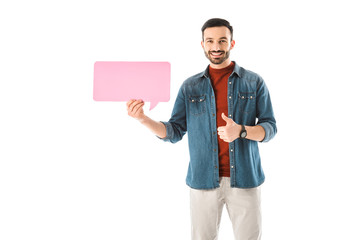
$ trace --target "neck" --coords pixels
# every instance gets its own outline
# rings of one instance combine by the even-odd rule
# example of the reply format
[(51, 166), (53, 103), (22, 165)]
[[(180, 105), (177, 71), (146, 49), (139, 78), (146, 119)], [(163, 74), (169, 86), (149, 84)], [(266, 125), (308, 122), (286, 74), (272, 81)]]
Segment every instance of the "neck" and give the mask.
[(216, 69), (220, 69), (225, 68), (231, 64), (231, 61), (229, 57), (228, 59), (223, 62), (224, 63), (218, 64), (214, 64), (210, 62), (210, 64), (211, 68)]

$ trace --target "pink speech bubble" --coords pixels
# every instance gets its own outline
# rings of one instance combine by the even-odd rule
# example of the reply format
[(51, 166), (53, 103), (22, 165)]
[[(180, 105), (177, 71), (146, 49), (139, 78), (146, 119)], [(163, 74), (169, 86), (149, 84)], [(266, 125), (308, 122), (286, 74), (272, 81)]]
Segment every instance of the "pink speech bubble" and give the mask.
[(143, 101), (150, 102), (150, 111), (160, 102), (166, 102), (170, 100), (170, 62), (115, 62), (97, 61), (94, 65), (94, 82), (93, 99), (96, 101), (128, 101), (132, 99), (142, 99)]

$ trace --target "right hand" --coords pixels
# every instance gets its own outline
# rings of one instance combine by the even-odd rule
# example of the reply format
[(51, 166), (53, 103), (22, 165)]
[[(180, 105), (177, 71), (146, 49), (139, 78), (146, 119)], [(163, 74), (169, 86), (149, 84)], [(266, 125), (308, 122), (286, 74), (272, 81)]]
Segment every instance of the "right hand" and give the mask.
[(146, 117), (144, 113), (143, 107), (145, 103), (141, 100), (133, 100), (135, 99), (128, 101), (126, 105), (127, 105), (127, 107), (128, 115), (140, 121), (144, 119)]

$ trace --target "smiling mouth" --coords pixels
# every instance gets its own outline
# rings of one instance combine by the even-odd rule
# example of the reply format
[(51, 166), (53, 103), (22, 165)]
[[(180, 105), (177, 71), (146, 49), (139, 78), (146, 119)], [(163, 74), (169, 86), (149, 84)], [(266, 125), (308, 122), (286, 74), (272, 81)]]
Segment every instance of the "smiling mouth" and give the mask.
[(218, 57), (222, 55), (224, 53), (222, 52), (210, 52), (211, 55), (215, 57)]

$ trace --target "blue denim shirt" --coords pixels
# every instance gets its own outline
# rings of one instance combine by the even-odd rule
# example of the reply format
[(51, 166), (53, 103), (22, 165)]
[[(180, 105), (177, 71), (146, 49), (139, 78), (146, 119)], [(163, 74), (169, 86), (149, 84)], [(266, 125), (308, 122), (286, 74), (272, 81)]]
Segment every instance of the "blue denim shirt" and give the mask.
[[(162, 140), (174, 143), (182, 139), (185, 133), (188, 132), (188, 139), (190, 159), (186, 181), (187, 185), (196, 189), (211, 189), (219, 187), (219, 170), (218, 147), (216, 115), (216, 106), (215, 95), (211, 83), (207, 68), (206, 70), (187, 79), (182, 85), (178, 93), (170, 120), (164, 123), (166, 127), (166, 137)], [(258, 75), (239, 66), (235, 63), (234, 69), (228, 80), (228, 117), (233, 119), (237, 124), (241, 124), (249, 126), (260, 125), (265, 129), (265, 137), (262, 142), (266, 142), (273, 138), (277, 131), (274, 115), (270, 98), (269, 92), (262, 78)], [(264, 182), (265, 178), (261, 165), (260, 155), (258, 148), (258, 142), (250, 140), (238, 138), (229, 144), (230, 170), (230, 175), (231, 187), (246, 188), (251, 188), (259, 186)]]

